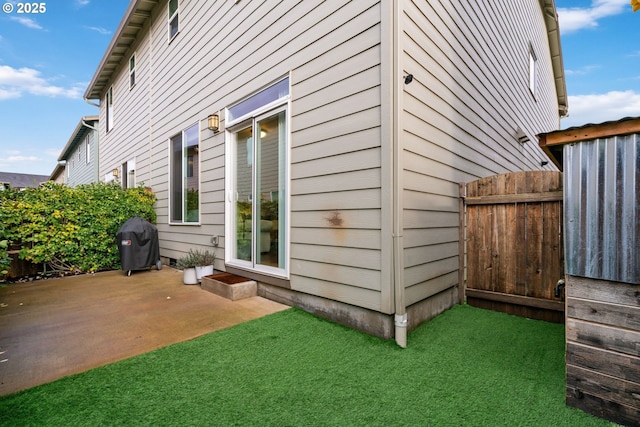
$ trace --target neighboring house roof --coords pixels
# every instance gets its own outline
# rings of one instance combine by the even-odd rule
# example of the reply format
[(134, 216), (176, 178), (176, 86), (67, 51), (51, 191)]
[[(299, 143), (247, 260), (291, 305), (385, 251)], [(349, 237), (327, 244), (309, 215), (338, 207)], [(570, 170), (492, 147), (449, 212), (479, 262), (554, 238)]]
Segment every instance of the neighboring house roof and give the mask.
[(151, 15), (152, 10), (160, 2), (157, 0), (132, 0), (129, 5), (96, 71), (84, 95), (84, 99), (99, 99), (109, 83), (121, 63), (124, 56), (135, 41), (145, 22)]
[(539, 143), (540, 146), (559, 169), (563, 170), (563, 145), (571, 143), (615, 136), (627, 135), (634, 133), (640, 133), (640, 117), (628, 117), (614, 121), (609, 121), (597, 124), (592, 123), (551, 132), (538, 135)]
[(0, 172), (0, 183), (8, 183), (11, 188), (16, 188), (20, 189), (29, 187), (34, 188), (38, 187), (41, 183), (49, 181), (49, 176), (45, 175), (26, 174), (20, 173), (4, 172)]
[[(146, 21), (151, 15), (153, 8), (158, 4), (158, 0), (132, 0), (121, 21), (84, 95), (84, 99), (100, 99), (125, 56), (143, 28)], [(564, 118), (568, 113), (568, 102), (557, 14), (554, 0), (539, 0), (542, 9), (546, 24), (556, 89), (557, 100), (559, 107), (559, 115)]]
[(98, 120), (98, 116), (86, 116), (82, 117), (72, 134), (70, 138), (58, 157), (58, 161), (63, 161), (68, 159), (71, 155), (77, 146), (91, 129), (85, 125), (93, 126)]

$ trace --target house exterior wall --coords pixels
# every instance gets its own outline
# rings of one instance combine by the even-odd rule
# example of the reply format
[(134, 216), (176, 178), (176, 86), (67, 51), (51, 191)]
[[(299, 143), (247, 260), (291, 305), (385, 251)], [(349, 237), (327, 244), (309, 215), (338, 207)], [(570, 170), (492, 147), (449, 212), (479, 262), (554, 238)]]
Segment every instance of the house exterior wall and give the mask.
[[(291, 192), (291, 285), (293, 289), (379, 311), (389, 311), (388, 294), (390, 258), (383, 256), (387, 226), (382, 220), (383, 210), (391, 208), (382, 202), (382, 188), (389, 179), (388, 172), (382, 169), (381, 104), (382, 64), (381, 28), (382, 10), (379, 2), (349, 2), (326, 21), (320, 23), (317, 31), (326, 36), (315, 41), (311, 48), (321, 54), (304, 63), (293, 71)], [(333, 43), (325, 44), (327, 39)]]
[(63, 168), (59, 171), (56, 170), (54, 174), (52, 174), (52, 178), (51, 181), (58, 184), (66, 184), (66, 178), (65, 171)]
[[(474, 2), (472, 7), (468, 2), (406, 2), (402, 17), (402, 66), (404, 73), (413, 75), (413, 82), (404, 85), (401, 117), (403, 156), (404, 268), (407, 304), (412, 304), (455, 286), (458, 281), (458, 258), (459, 184), (487, 176), (513, 171), (542, 169), (541, 162), (545, 155), (535, 142), (538, 133), (557, 129), (559, 125), (558, 104), (545, 21), (539, 0), (514, 1)], [(529, 54), (531, 50), (536, 56), (535, 94), (529, 88)], [(516, 135), (519, 128), (531, 141), (519, 142)]]
[[(538, 148), (516, 142), (517, 126), (530, 135), (557, 128), (559, 119), (542, 13), (536, 0), (509, 1), (507, 6), (473, 6), (473, 11), (458, 5), (365, 0), (354, 2), (282, 2), (276, 5), (256, 2), (227, 2), (214, 8), (206, 1), (180, 1), (178, 34), (169, 42), (167, 30), (168, 2), (156, 5), (110, 83), (114, 90), (113, 127), (106, 133), (105, 93), (101, 94), (101, 178), (130, 158), (136, 161), (136, 180), (155, 191), (161, 256), (175, 259), (195, 246), (210, 246), (211, 236), (221, 236), (215, 268), (224, 269), (224, 249), (229, 237), (225, 236), (225, 108), (288, 75), (291, 83), (289, 111), (290, 253), (289, 277), (272, 279), (281, 288), (389, 315), (395, 311), (393, 259), (394, 143), (400, 143), (402, 176), (400, 181), (404, 243), (401, 254), (408, 305), (452, 288), (457, 280), (458, 182), (505, 171), (536, 168), (540, 157)], [(169, 221), (169, 139), (194, 124), (199, 124), (200, 222), (193, 225), (171, 225)], [(539, 66), (537, 99), (528, 92), (528, 41), (535, 48)], [(129, 89), (128, 58), (136, 52), (136, 87)], [(221, 132), (211, 132), (206, 126), (207, 115), (220, 113)], [(414, 83), (404, 86), (396, 81), (404, 71), (415, 75)], [(433, 304), (440, 310), (453, 304), (446, 297)], [(518, 28), (505, 27), (513, 18), (523, 20)], [(401, 51), (396, 62), (396, 40)]]
[[(67, 185), (73, 187), (94, 182), (98, 182), (98, 166), (99, 162), (98, 157), (98, 143), (99, 135), (97, 131), (88, 128), (83, 137), (70, 154), (66, 160), (63, 182)], [(87, 153), (87, 143), (91, 146), (89, 153)]]
[[(149, 113), (151, 82), (150, 42), (149, 37), (142, 37), (137, 40), (132, 49), (122, 61), (116, 76), (110, 83), (113, 95), (113, 105), (111, 113), (111, 126), (107, 132), (107, 119), (105, 93), (100, 100), (99, 126), (100, 138), (100, 151), (99, 174), (100, 179), (109, 181), (115, 178), (110, 174), (114, 169), (118, 169), (118, 176), (114, 179), (123, 184), (123, 164), (132, 160), (135, 162), (135, 172), (127, 175), (126, 180), (129, 187), (148, 184), (151, 176), (149, 172), (150, 162), (149, 140), (151, 123)], [(129, 73), (129, 59), (134, 53), (136, 58), (136, 84), (130, 88)]]
[[(158, 225), (162, 255), (174, 259), (195, 245), (208, 245), (212, 235), (224, 236), (224, 132), (214, 133), (206, 129), (206, 117), (225, 108), (289, 73), (291, 81), (291, 249), (290, 288), (376, 310), (381, 308), (381, 226), (380, 45), (380, 4), (374, 1), (338, 5), (287, 2), (274, 8), (249, 2), (216, 10), (201, 2), (180, 2), (180, 33), (168, 44), (166, 28), (166, 4), (154, 11), (151, 25), (135, 46), (138, 73), (136, 87), (130, 91), (128, 87), (128, 67), (122, 67), (114, 81), (114, 127), (104, 136), (102, 146), (102, 176), (127, 159), (136, 157), (136, 180), (152, 187), (157, 196)], [(198, 225), (170, 225), (168, 217), (168, 139), (194, 123), (200, 123), (200, 157), (201, 219)], [(217, 251), (217, 267), (223, 269), (224, 237)], [(259, 37), (265, 43), (249, 43)], [(278, 26), (266, 25), (277, 18)], [(104, 104), (100, 116), (106, 119)]]

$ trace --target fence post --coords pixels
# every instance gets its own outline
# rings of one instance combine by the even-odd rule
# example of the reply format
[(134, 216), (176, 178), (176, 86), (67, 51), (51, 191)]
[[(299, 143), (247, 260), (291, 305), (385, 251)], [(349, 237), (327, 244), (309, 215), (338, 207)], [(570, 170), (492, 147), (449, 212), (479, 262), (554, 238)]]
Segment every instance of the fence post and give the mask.
[(465, 300), (465, 226), (465, 207), (466, 187), (466, 183), (462, 182), (459, 185), (459, 255), (458, 278), (459, 304), (464, 304)]

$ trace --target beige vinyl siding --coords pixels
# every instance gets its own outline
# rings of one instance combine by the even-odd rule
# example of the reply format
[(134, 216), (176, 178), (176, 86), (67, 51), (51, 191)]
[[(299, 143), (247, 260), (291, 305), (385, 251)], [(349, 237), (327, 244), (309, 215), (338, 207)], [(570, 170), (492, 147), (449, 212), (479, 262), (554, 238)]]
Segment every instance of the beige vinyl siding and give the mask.
[[(122, 164), (132, 159), (136, 161), (135, 170), (135, 177), (132, 183), (129, 177), (130, 185), (140, 185), (151, 186), (148, 145), (149, 135), (149, 112), (148, 101), (150, 62), (148, 43), (146, 39), (142, 39), (124, 58), (118, 70), (117, 76), (112, 83), (113, 93), (113, 125), (109, 132), (105, 132), (106, 116), (104, 101), (104, 95), (101, 102), (100, 125), (100, 155), (99, 173), (101, 181), (106, 174), (116, 168), (120, 170), (119, 182), (122, 182)], [(136, 85), (130, 90), (129, 83), (129, 65), (128, 58), (136, 51)]]
[[(557, 101), (549, 54), (547, 34), (538, 0), (508, 0), (499, 2), (476, 2), (472, 5), (455, 2), (406, 2), (402, 22), (403, 44), (402, 69), (414, 75), (414, 82), (405, 86), (402, 101), (402, 134), (404, 174), (404, 250), (406, 303), (412, 304), (457, 284), (458, 254), (458, 183), (508, 171), (540, 169), (540, 160), (546, 158), (535, 142), (535, 134), (558, 127)], [(531, 44), (537, 58), (536, 97), (529, 92), (529, 48)], [(514, 135), (519, 126), (532, 140), (524, 144), (518, 143)]]
[[(161, 251), (164, 256), (177, 257), (194, 245), (208, 245), (211, 235), (224, 235), (224, 132), (213, 135), (205, 126), (206, 115), (218, 112), (291, 72), (291, 250), (290, 282), (293, 289), (376, 308), (380, 308), (380, 227), (380, 62), (380, 9), (376, 2), (325, 3), (285, 1), (275, 5), (251, 2), (228, 3), (219, 8), (210, 8), (203, 2), (181, 2), (181, 31), (170, 43), (166, 43), (166, 6), (160, 7), (148, 37), (152, 40), (153, 85), (150, 112), (153, 123), (150, 147), (153, 184), (156, 192)], [(198, 120), (202, 121), (200, 146), (201, 164), (201, 226), (173, 226), (167, 224), (168, 138)], [(348, 224), (338, 233), (326, 224), (336, 210)], [(216, 254), (223, 256), (224, 237)]]
[(381, 270), (384, 262), (381, 256), (382, 235), (381, 212), (381, 179), (380, 86), (381, 82), (380, 55), (380, 8), (363, 2), (351, 7), (356, 14), (345, 25), (354, 36), (335, 46), (331, 46), (311, 61), (293, 71), (291, 193), (291, 285), (293, 289), (376, 310), (382, 310), (381, 292), (383, 287)]
[[(101, 141), (101, 175), (135, 157), (137, 181), (151, 187), (156, 194), (161, 256), (177, 258), (192, 247), (210, 247), (211, 236), (221, 236), (216, 268), (224, 268), (225, 226), (225, 109), (288, 75), (291, 83), (290, 126), (290, 283), (291, 289), (387, 313), (394, 313), (391, 241), (393, 191), (402, 191), (403, 257), (406, 304), (415, 303), (457, 284), (458, 252), (458, 183), (506, 171), (538, 168), (544, 156), (534, 142), (536, 134), (558, 128), (558, 107), (543, 15), (537, 0), (508, 0), (497, 2), (373, 1), (329, 2), (286, 0), (278, 2), (211, 2), (193, 0), (180, 2), (180, 33), (167, 42), (167, 1), (159, 2), (114, 79), (114, 128)], [(195, 225), (169, 225), (169, 139), (197, 122), (200, 128), (200, 223)], [(392, 190), (393, 136), (398, 135), (402, 151), (402, 188)], [(529, 92), (529, 45), (538, 57), (536, 97)], [(136, 51), (136, 86), (129, 92), (128, 57)], [(220, 113), (221, 131), (214, 134), (205, 127), (208, 114)], [(395, 72), (414, 74), (414, 81), (406, 86), (394, 80)], [(400, 38), (399, 71), (394, 68), (394, 30)], [(400, 88), (398, 133), (393, 124), (396, 87)], [(514, 136), (519, 126), (532, 141), (521, 145)], [(393, 28), (392, 9), (401, 8), (400, 28)], [(100, 124), (104, 127), (104, 106)]]

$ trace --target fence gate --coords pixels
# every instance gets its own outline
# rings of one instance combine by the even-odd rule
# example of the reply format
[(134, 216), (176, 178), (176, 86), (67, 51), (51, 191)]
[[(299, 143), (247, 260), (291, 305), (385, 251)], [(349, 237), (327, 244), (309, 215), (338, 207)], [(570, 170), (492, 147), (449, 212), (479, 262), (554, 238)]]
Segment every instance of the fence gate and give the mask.
[(559, 297), (555, 295), (558, 280), (564, 278), (563, 240), (562, 231), (562, 173), (550, 171), (527, 171), (497, 175), (461, 185), (461, 192), (466, 209), (461, 210), (461, 215), (466, 215), (466, 253), (467, 261), (466, 298), (469, 305), (536, 319), (558, 322), (564, 322), (564, 289), (558, 288)]

